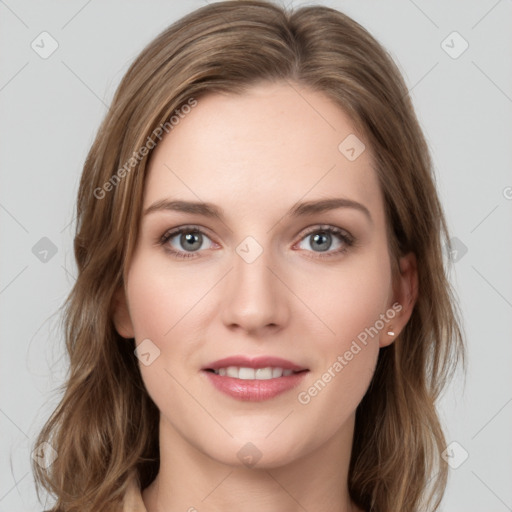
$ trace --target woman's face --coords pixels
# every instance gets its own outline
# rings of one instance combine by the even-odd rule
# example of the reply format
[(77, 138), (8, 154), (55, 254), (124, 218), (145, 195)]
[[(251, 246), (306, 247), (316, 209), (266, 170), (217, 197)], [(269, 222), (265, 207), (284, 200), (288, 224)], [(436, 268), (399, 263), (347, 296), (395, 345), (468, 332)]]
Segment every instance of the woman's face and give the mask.
[[(355, 411), (371, 381), (380, 347), (391, 343), (409, 318), (414, 265), (411, 255), (401, 261), (403, 272), (393, 288), (383, 200), (369, 147), (342, 110), (320, 93), (295, 85), (266, 83), (255, 86), (242, 95), (211, 95), (200, 99), (154, 150), (148, 171), (140, 233), (126, 279), (125, 296), (119, 303), (114, 318), (119, 334), (136, 339), (140, 368), (147, 391), (161, 412), (161, 424), (172, 437), (218, 461), (239, 466), (250, 459), (267, 468), (285, 464), (312, 452), (336, 437), (351, 435)], [(339, 201), (333, 209), (313, 206), (327, 200)], [(176, 209), (177, 202), (210, 204)], [(292, 365), (299, 373), (281, 372), (277, 369)]]

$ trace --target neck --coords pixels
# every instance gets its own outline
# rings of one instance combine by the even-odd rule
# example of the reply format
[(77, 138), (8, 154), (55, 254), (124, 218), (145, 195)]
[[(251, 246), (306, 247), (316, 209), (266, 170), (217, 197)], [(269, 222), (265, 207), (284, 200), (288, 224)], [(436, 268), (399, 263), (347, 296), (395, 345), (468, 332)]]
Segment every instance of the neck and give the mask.
[(354, 424), (353, 416), (323, 445), (304, 449), (305, 456), (282, 464), (277, 461), (265, 464), (257, 464), (253, 467), (226, 464), (209, 456), (185, 440), (161, 414), (159, 433), (160, 449), (160, 469), (155, 481), (141, 493), (148, 512), (176, 512), (180, 511), (199, 512), (215, 512), (235, 509), (247, 512), (265, 511), (271, 512), (315, 510), (315, 512), (361, 512), (350, 500), (347, 483)]

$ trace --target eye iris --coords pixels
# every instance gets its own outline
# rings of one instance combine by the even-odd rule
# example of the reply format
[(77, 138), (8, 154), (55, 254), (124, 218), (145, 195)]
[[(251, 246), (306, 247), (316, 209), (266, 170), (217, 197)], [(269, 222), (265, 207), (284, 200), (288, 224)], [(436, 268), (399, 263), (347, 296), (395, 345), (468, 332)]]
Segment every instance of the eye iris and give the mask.
[(202, 244), (202, 234), (195, 232), (190, 232), (181, 235), (180, 243), (181, 243), (183, 247), (188, 248), (192, 250), (195, 250), (200, 248)]
[(331, 235), (325, 232), (319, 232), (313, 236), (313, 238), (315, 245), (318, 241), (320, 243), (319, 244), (315, 246), (318, 247), (322, 252), (327, 250), (330, 245), (331, 239)]

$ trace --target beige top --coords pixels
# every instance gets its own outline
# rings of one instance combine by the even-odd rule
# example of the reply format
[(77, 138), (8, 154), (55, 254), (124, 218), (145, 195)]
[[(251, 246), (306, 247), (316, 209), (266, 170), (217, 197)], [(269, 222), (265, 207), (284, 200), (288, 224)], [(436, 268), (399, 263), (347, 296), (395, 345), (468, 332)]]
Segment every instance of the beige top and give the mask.
[(139, 485), (134, 475), (130, 481), (126, 492), (124, 498), (123, 507), (122, 512), (147, 512), (144, 504), (142, 498), (141, 490)]

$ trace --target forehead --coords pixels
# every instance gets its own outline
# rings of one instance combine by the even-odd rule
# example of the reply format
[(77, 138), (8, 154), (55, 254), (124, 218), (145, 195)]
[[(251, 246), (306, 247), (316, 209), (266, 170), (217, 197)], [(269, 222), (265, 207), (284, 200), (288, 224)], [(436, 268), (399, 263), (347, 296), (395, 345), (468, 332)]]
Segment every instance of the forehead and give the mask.
[(382, 198), (373, 162), (372, 151), (362, 134), (356, 133), (354, 125), (344, 111), (321, 93), (293, 83), (256, 84), (243, 94), (211, 94), (197, 99), (197, 105), (186, 114), (181, 114), (179, 121), (153, 151), (146, 180), (144, 207), (167, 196), (194, 201), (202, 200), (222, 205), (232, 205), (239, 213), (251, 210), (261, 213), (263, 209), (278, 209), (290, 206), (300, 200), (309, 200), (324, 197), (346, 197), (366, 204), (368, 208), (382, 211)]

